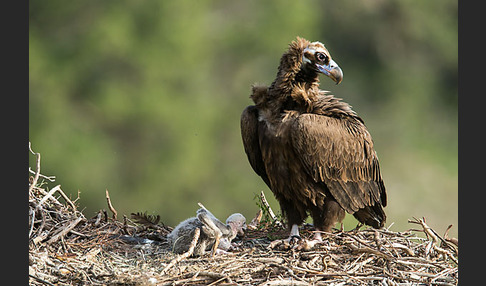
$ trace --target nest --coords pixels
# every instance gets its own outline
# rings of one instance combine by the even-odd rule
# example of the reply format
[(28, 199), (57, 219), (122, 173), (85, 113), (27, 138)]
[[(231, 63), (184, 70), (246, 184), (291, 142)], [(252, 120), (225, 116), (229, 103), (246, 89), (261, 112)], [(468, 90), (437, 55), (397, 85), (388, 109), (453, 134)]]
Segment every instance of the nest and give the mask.
[[(160, 222), (160, 217), (147, 215), (143, 213), (133, 213), (131, 217), (118, 218), (107, 191), (106, 196), (109, 212), (101, 209), (96, 216), (87, 219), (77, 207), (78, 198), (73, 200), (66, 196), (59, 185), (48, 188), (55, 178), (40, 175), (40, 154), (32, 152), (37, 156), (37, 170), (29, 178), (29, 285), (36, 285), (458, 285), (458, 254), (457, 239), (447, 237), (447, 230), (442, 237), (426, 224), (425, 218), (414, 218), (408, 222), (418, 228), (399, 232), (382, 229), (359, 228), (349, 231), (336, 230), (323, 234), (323, 242), (308, 250), (306, 242), (312, 235), (312, 227), (307, 225), (302, 228), (301, 235), (304, 239), (292, 245), (283, 240), (288, 234), (266, 203), (263, 195), (259, 203), (262, 208), (250, 224), (245, 237), (235, 240), (235, 247), (228, 254), (212, 256), (208, 253), (201, 257), (192, 257), (191, 249), (186, 253), (179, 255), (173, 254), (165, 238), (172, 228)], [(193, 242), (197, 241), (196, 234)]]

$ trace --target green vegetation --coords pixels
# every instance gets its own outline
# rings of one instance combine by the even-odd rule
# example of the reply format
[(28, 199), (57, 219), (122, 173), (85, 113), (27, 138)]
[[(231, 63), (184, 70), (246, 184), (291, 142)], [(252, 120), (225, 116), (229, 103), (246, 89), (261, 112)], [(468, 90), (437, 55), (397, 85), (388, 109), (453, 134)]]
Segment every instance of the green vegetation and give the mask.
[[(320, 87), (349, 102), (364, 120), (373, 136), (389, 198), (387, 226), (394, 221), (393, 229), (407, 229), (407, 218), (426, 216), (428, 223), (440, 232), (450, 224), (457, 225), (457, 127), (457, 1), (227, 1), (50, 1), (30, 1), (29, 54), (29, 138), (35, 151), (42, 154), (42, 174), (56, 176), (64, 191), (75, 197), (80, 190), (80, 203), (88, 217), (106, 206), (105, 189), (109, 190), (113, 204), (121, 215), (141, 211), (161, 215), (161, 221), (171, 226), (195, 213), (199, 201), (221, 218), (237, 210), (250, 219), (257, 211), (253, 197), (263, 189), (274, 211), (280, 209), (270, 192), (249, 165), (241, 142), (239, 120), (242, 110), (249, 104), (250, 84), (269, 83), (274, 79), (281, 54), (296, 36), (324, 42), (344, 73), (344, 81), (338, 86), (323, 76)], [(357, 221), (347, 215), (345, 229), (353, 228)], [(34, 167), (35, 157), (30, 157), (30, 166)]]

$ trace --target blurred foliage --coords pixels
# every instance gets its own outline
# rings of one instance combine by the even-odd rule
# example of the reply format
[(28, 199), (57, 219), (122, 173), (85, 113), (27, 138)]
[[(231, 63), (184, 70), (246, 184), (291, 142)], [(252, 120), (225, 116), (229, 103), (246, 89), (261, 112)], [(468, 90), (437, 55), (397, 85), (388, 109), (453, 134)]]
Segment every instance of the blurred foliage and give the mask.
[[(80, 203), (88, 216), (105, 207), (104, 190), (109, 189), (114, 207), (122, 214), (141, 211), (160, 215), (166, 224), (172, 225), (195, 214), (198, 200), (222, 219), (238, 210), (250, 220), (258, 210), (253, 197), (264, 189), (275, 211), (280, 209), (270, 192), (249, 165), (241, 142), (239, 122), (241, 111), (251, 103), (249, 96), (251, 83), (270, 84), (275, 76), (280, 56), (296, 36), (324, 43), (344, 72), (344, 81), (338, 86), (322, 76), (321, 87), (350, 103), (366, 123), (374, 139), (389, 197), (387, 226), (393, 222), (398, 230), (408, 229), (407, 218), (426, 216), (429, 224), (439, 230), (457, 222), (457, 120), (457, 1), (447, 0), (414, 1), (354, 0), (331, 1), (75, 1), (29, 1), (29, 85), (29, 138), (35, 151), (42, 153), (42, 174), (56, 176), (63, 189), (74, 197), (80, 191)], [(356, 222), (349, 214), (344, 222), (347, 229), (354, 227)], [(30, 156), (30, 166), (34, 167), (35, 156)]]

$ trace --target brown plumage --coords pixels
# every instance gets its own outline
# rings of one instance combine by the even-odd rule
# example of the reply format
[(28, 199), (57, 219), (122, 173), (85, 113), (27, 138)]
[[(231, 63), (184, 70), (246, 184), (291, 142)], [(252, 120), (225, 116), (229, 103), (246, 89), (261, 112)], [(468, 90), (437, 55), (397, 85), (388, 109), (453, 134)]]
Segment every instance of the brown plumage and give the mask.
[[(255, 104), (246, 108), (241, 115), (241, 129), (245, 152), (253, 169), (264, 181), (272, 191), (279, 202), (282, 212), (286, 217), (292, 235), (298, 235), (298, 227), (310, 213), (317, 230), (330, 232), (337, 222), (342, 220), (346, 212), (352, 214), (362, 223), (378, 228), (383, 227), (386, 218), (383, 208), (387, 203), (384, 183), (381, 177), (378, 159), (373, 146), (373, 141), (362, 120), (351, 108), (348, 104), (319, 89), (319, 74), (323, 73), (339, 84), (342, 79), (342, 71), (332, 59), (324, 45), (319, 42), (310, 42), (299, 37), (289, 45), (289, 49), (282, 55), (276, 79), (270, 86), (253, 86), (251, 97)], [(316, 239), (320, 239), (320, 235), (316, 235)]]

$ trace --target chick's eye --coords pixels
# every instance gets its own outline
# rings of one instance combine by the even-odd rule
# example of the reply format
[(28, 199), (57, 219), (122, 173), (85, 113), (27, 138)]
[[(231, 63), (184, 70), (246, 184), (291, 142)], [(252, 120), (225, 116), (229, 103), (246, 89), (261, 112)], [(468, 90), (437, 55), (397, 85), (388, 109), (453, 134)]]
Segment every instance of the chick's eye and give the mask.
[(316, 52), (316, 56), (317, 60), (321, 61), (319, 62), (324, 62), (327, 58), (327, 56), (322, 53), (318, 52), (317, 54)]

